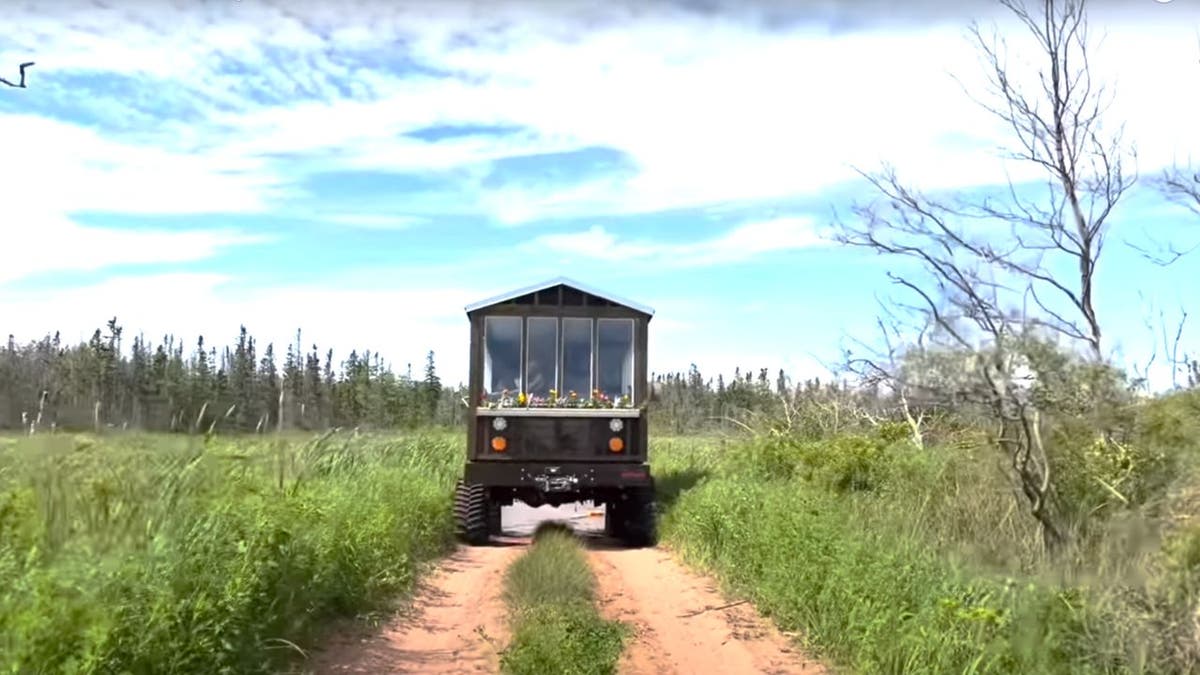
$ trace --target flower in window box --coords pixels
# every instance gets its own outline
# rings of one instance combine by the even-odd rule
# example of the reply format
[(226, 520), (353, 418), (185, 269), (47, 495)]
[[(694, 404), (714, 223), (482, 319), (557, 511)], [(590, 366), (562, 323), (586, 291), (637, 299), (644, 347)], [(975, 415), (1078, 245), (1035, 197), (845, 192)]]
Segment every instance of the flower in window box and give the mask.
[(528, 398), (523, 391), (518, 394), (517, 400), (517, 406), (526, 406), (527, 402), (528, 402)]

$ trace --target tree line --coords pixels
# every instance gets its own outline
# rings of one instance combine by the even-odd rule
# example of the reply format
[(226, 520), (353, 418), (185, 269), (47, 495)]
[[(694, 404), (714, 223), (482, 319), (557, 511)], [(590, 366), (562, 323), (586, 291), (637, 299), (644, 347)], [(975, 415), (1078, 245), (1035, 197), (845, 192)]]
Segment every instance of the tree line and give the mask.
[(409, 369), (397, 375), (378, 352), (352, 350), (344, 359), (335, 362), (333, 350), (302, 349), (301, 334), (279, 354), (274, 344), (263, 346), (242, 326), (233, 344), (219, 347), (200, 337), (191, 347), (172, 334), (156, 343), (138, 334), (125, 346), (124, 330), (115, 317), (83, 343), (66, 344), (58, 332), (21, 345), (10, 335), (0, 355), (0, 429), (29, 431), (128, 428), (157, 431), (261, 431), (289, 429), (315, 430), (339, 427), (409, 428), (431, 424), (450, 424), (460, 420), (463, 406), (455, 404), (466, 392), (440, 383), (433, 352), (428, 353), (423, 373), (416, 378)]
[[(178, 432), (265, 432), (283, 430), (325, 430), (333, 428), (408, 429), (429, 425), (450, 426), (465, 424), (467, 390), (464, 385), (445, 386), (439, 377), (434, 353), (430, 351), (419, 377), (410, 368), (396, 374), (380, 352), (354, 350), (339, 360), (332, 349), (302, 348), (302, 333), (280, 353), (272, 342), (264, 346), (242, 325), (233, 343), (218, 346), (202, 336), (190, 344), (170, 333), (157, 342), (137, 334), (126, 344), (124, 328), (115, 316), (83, 342), (69, 345), (58, 332), (21, 344), (10, 334), (0, 354), (0, 430), (33, 432), (120, 429)], [(851, 395), (851, 386), (812, 379), (795, 383), (782, 369), (772, 375), (767, 368), (705, 378), (694, 363), (688, 372), (652, 374), (651, 406), (655, 428), (673, 434), (734, 427), (748, 415), (777, 410), (781, 400), (794, 401), (818, 391), (824, 396)]]

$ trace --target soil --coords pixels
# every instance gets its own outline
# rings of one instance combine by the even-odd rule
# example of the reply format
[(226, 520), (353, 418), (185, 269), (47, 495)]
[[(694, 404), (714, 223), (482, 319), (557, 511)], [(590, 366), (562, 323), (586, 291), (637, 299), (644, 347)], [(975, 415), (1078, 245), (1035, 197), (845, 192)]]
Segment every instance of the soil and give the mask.
[(310, 662), (310, 671), (322, 674), (347, 673), (498, 673), (499, 654), (508, 640), (505, 608), (501, 595), (504, 570), (528, 544), (537, 524), (549, 520), (567, 522), (585, 543), (598, 581), (599, 611), (607, 618), (623, 621), (633, 629), (617, 672), (632, 675), (769, 673), (815, 675), (829, 672), (819, 663), (809, 658), (749, 604), (725, 598), (712, 581), (683, 567), (660, 548), (628, 549), (602, 536), (604, 511), (584, 505), (534, 509), (520, 504), (503, 509), (504, 534), (487, 547), (461, 547), (426, 578), (407, 611), (396, 614), (382, 629), (369, 634), (346, 632), (335, 639)]
[(520, 547), (499, 545), (484, 547), (460, 547), (425, 579), (411, 602), (411, 608), (394, 616), (380, 629), (364, 635), (361, 631), (349, 630), (333, 639), (308, 665), (308, 670), (319, 675), (347, 674), (434, 673), (499, 673), (499, 653), (508, 641), (505, 607), (501, 595), (503, 572), (520, 551)]
[(684, 568), (665, 551), (657, 549), (624, 549), (599, 545), (590, 554), (597, 577), (601, 613), (607, 618), (621, 620), (632, 627), (634, 635), (627, 641), (618, 672), (624, 674), (688, 675), (702, 673), (755, 673), (815, 675), (829, 672), (798, 650), (790, 640), (746, 603), (724, 597), (711, 581)]

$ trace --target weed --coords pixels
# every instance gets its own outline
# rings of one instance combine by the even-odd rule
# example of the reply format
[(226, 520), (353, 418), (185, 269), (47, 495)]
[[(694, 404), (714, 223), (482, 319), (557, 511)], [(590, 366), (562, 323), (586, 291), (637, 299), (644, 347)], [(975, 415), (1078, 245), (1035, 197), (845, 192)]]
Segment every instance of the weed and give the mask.
[(620, 622), (602, 620), (595, 607), (595, 579), (579, 544), (565, 527), (551, 525), (538, 529), (533, 546), (512, 564), (505, 576), (504, 596), (512, 615), (513, 631), (512, 641), (502, 656), (501, 666), (505, 672), (515, 675), (550, 673), (577, 675), (597, 675), (614, 673), (627, 630)]

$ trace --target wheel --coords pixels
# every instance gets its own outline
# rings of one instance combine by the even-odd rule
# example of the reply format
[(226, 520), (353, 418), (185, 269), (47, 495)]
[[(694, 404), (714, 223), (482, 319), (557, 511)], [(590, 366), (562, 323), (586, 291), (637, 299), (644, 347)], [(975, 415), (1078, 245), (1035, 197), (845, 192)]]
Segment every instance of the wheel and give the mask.
[(467, 544), (476, 545), (487, 543), (491, 524), (488, 494), (485, 486), (476, 484), (468, 484), (460, 480), (455, 488), (454, 513), (457, 538)]
[(631, 489), (627, 494), (627, 498), (619, 510), (623, 526), (619, 536), (623, 539), (626, 544), (635, 547), (645, 547), (654, 546), (657, 542), (657, 512), (653, 487)]

